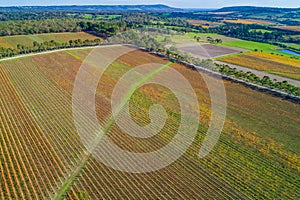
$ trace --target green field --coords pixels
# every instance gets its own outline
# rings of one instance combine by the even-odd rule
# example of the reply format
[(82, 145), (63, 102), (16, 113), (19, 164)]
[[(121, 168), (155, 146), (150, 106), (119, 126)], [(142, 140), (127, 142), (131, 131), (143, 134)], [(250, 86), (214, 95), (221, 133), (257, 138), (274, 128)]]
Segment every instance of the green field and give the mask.
[[(185, 34), (179, 35), (174, 35), (170, 36), (170, 38), (173, 42), (177, 43), (192, 42), (196, 42), (195, 38), (194, 38), (195, 36), (200, 38), (200, 40), (199, 42), (203, 43), (207, 43), (207, 37), (210, 37), (214, 39), (222, 39), (222, 41), (227, 42), (239, 41), (238, 39), (227, 37), (219, 34), (211, 33), (194, 33), (190, 32)], [(160, 36), (156, 38), (161, 41), (165, 38), (164, 36)]]
[(16, 48), (18, 43), (19, 44), (26, 46), (32, 46), (34, 41), (41, 43), (41, 42), (54, 40), (55, 41), (60, 43), (69, 42), (69, 40), (77, 40), (75, 39), (87, 40), (85, 39), (93, 40), (99, 37), (97, 37), (87, 33), (83, 32), (78, 32), (74, 33), (56, 33), (42, 34), (28, 35), (24, 35), (10, 36), (0, 37), (0, 45), (1, 47), (10, 48)]
[(93, 15), (89, 14), (85, 14), (83, 17), (83, 18), (88, 19), (92, 19), (93, 17)]
[(97, 20), (110, 20), (117, 19), (123, 16), (121, 15), (98, 15), (87, 14), (83, 15), (84, 20), (85, 19), (89, 19), (90, 20), (94, 18)]
[(263, 29), (252, 29), (248, 31), (251, 32), (260, 32), (264, 33), (269, 32), (267, 33), (272, 33), (272, 31)]
[(242, 40), (238, 40), (240, 41), (223, 42), (222, 45), (246, 49), (251, 51), (255, 51), (255, 50), (259, 51), (263, 51), (263, 52), (272, 54), (285, 56), (290, 58), (292, 56), (289, 54), (277, 51), (280, 47), (274, 45), (263, 43), (250, 41)]
[(98, 15), (96, 18), (96, 20), (106, 19), (110, 20), (117, 19), (123, 16), (121, 15)]
[(285, 44), (289, 47), (296, 48), (300, 50), (300, 44)]

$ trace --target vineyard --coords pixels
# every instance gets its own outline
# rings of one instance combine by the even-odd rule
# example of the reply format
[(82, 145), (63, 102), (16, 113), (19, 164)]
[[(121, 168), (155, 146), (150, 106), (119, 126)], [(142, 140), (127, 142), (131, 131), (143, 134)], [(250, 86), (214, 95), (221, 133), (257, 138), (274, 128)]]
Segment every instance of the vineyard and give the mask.
[[(179, 72), (190, 82), (197, 95), (201, 115), (197, 135), (187, 152), (168, 167), (154, 172), (135, 174), (115, 170), (103, 164), (91, 155), (81, 142), (75, 126), (72, 111), (72, 92), (76, 75), (83, 61), (92, 49), (78, 49), (8, 60), (0, 62), (0, 115), (1, 189), (0, 193), (1, 199), (47, 199), (51, 198), (80, 199), (279, 199), (300, 199), (300, 153), (299, 149), (300, 141), (300, 108), (298, 104), (247, 88), (236, 83), (225, 81), (228, 107), (225, 125), (220, 139), (213, 151), (202, 160), (197, 156), (209, 125), (211, 112), (211, 102), (207, 86), (199, 73), (176, 63), (171, 63), (167, 60), (138, 50), (133, 50), (119, 58), (111, 64), (100, 79), (95, 98), (98, 122), (105, 127), (112, 114), (111, 101), (113, 90), (120, 79), (126, 72), (146, 63), (158, 63)], [(166, 123), (156, 136), (146, 139), (135, 138), (123, 132), (115, 122), (107, 131), (108, 138), (123, 149), (134, 152), (148, 152), (157, 150), (169, 143), (177, 132), (180, 122), (180, 113), (179, 104), (173, 92), (165, 87), (155, 84), (149, 84), (139, 87), (130, 98), (130, 113), (136, 124), (145, 125), (150, 124), (149, 109), (154, 104), (161, 104), (166, 110)], [(170, 75), (168, 69), (157, 72), (155, 76), (178, 81)], [(130, 47), (119, 46), (106, 48), (107, 53), (117, 52)], [(276, 60), (285, 70), (298, 68), (281, 60)], [(262, 58), (256, 58), (256, 62), (268, 63), (266, 55), (259, 53)], [(90, 124), (89, 119), (82, 118), (81, 122), (89, 129)], [(97, 63), (89, 63), (89, 67), (97, 69)], [(247, 54), (247, 59), (251, 58), (252, 54)], [(152, 161), (145, 160), (145, 165)]]
[(251, 68), (258, 70), (265, 71), (269, 73), (278, 75), (298, 80), (300, 80), (300, 61), (298, 60), (270, 54), (261, 52), (254, 52), (250, 53), (247, 53), (247, 54), (231, 56), (222, 58), (221, 61), (246, 67)]

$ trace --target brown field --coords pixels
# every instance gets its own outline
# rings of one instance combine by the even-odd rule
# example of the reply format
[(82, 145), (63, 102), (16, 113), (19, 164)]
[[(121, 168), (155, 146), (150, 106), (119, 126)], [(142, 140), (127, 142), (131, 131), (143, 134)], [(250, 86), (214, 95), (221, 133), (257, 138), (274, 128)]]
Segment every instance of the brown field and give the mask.
[(234, 23), (241, 24), (273, 24), (273, 23), (268, 21), (260, 20), (246, 19), (247, 20), (243, 19), (231, 20), (226, 19), (228, 20), (224, 20), (224, 22)]
[(202, 25), (202, 28), (206, 29), (210, 28), (210, 26)]
[(191, 54), (197, 57), (202, 58), (214, 58), (230, 54), (238, 53), (242, 50), (232, 48), (228, 48), (214, 45), (209, 44), (205, 44), (201, 45), (197, 44), (193, 45), (192, 44), (190, 45), (181, 45), (179, 49), (180, 50)]
[(189, 22), (195, 26), (202, 26), (204, 28), (208, 28), (217, 26), (221, 24), (221, 23), (216, 22), (212, 22), (203, 20), (188, 20)]
[[(216, 199), (298, 199), (300, 164), (299, 136), (300, 128), (300, 108), (298, 104), (230, 82), (225, 82), (228, 104), (226, 121), (221, 138), (212, 152), (202, 160), (198, 158), (199, 150), (209, 124), (211, 103), (207, 87), (201, 75), (197, 72), (175, 63), (171, 67), (183, 75), (190, 83), (196, 92), (201, 113), (198, 134), (190, 148), (182, 157), (166, 168), (154, 172), (135, 174), (118, 171), (104, 165), (91, 156), (66, 193), (65, 199)], [(76, 74), (82, 62), (91, 50), (74, 50), (65, 52), (53, 53), (0, 62), (0, 124), (1, 182), (2, 186), (0, 192), (4, 199), (49, 199), (61, 190), (63, 183), (69, 180), (69, 176), (86, 155), (86, 151), (77, 134), (72, 115), (72, 91)], [(174, 98), (173, 92), (159, 85), (148, 84), (141, 87), (134, 93), (130, 101), (132, 118), (138, 123), (145, 124), (149, 123), (149, 106), (158, 103), (165, 107), (167, 116), (166, 124), (157, 136), (147, 139), (139, 139), (128, 136), (115, 123), (108, 134), (109, 139), (124, 149), (136, 152), (147, 152), (160, 148), (172, 139), (178, 128), (178, 103)], [(96, 97), (96, 109), (99, 122), (103, 123), (111, 113), (110, 102), (112, 91), (119, 79), (129, 70), (138, 65), (149, 63), (159, 63), (164, 64), (170, 61), (136, 50), (128, 54), (122, 56), (109, 67), (100, 81)], [(156, 75), (177, 82), (168, 72), (163, 71)], [(123, 47), (116, 47), (108, 50), (114, 52)], [(95, 67), (94, 63), (89, 63), (89, 67)], [(87, 120), (86, 127), (90, 125)]]
[(233, 56), (226, 57), (222, 59), (221, 60), (221, 61), (246, 67), (255, 69), (257, 70), (266, 71), (270, 73), (286, 77), (298, 80), (300, 80), (300, 61), (298, 60), (284, 57), (265, 53), (261, 52), (253, 52), (248, 54)]
[(275, 28), (279, 29), (293, 31), (300, 32), (300, 26), (278, 26)]

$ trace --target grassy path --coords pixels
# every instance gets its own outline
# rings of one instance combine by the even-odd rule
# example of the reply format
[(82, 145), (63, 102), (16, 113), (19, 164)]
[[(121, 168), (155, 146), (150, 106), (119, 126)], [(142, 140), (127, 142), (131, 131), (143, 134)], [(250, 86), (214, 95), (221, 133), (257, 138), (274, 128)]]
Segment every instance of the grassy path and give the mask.
[[(76, 179), (80, 174), (83, 169), (86, 165), (89, 160), (93, 155), (93, 152), (99, 144), (101, 143), (102, 137), (96, 141), (95, 149), (94, 148), (92, 152), (86, 152), (83, 157), (80, 163), (78, 163), (77, 167), (74, 169), (70, 175), (65, 181), (60, 189), (55, 195), (52, 199), (59, 200), (60, 200), (64, 198), (67, 193), (71, 188)], [(168, 62), (168, 63), (153, 71), (148, 74), (142, 79), (137, 82), (128, 92), (125, 96), (121, 103), (118, 112), (117, 110), (117, 115), (122, 111), (120, 110), (124, 107), (136, 90), (138, 88), (150, 79), (160, 72), (167, 68), (173, 64), (173, 62)], [(103, 131), (105, 135), (106, 134), (110, 131), (115, 122), (114, 117), (110, 116), (108, 121)]]

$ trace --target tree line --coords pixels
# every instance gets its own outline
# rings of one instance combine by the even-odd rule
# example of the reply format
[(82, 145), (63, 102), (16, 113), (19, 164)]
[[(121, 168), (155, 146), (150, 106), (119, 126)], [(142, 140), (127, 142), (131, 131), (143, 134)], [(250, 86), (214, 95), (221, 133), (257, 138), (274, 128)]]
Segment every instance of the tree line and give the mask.
[(258, 77), (258, 76), (251, 72), (246, 72), (235, 69), (237, 68), (232, 68), (227, 65), (221, 65), (217, 64), (217, 65), (219, 72), (225, 75), (234, 77), (238, 79), (244, 80), (248, 82), (274, 89), (286, 92), (286, 93), (291, 94), (296, 96), (300, 96), (300, 88), (290, 84), (286, 81), (284, 81), (280, 82), (275, 79), (273, 81), (269, 76), (265, 76), (262, 78)]
[[(273, 28), (255, 24), (247, 25), (249, 24), (240, 24), (226, 23), (224, 24), (219, 26), (208, 30), (209, 32), (216, 33), (224, 35), (241, 39), (254, 41), (259, 42), (270, 43), (272, 44), (280, 42), (281, 43), (299, 43), (299, 40), (297, 40), (293, 37), (292, 36), (296, 35), (296, 33), (292, 31), (284, 30), (280, 30)], [(267, 31), (263, 32), (259, 30), (263, 30), (262, 29)]]
[(6, 21), (0, 23), (0, 36), (23, 35), (33, 34), (50, 33), (69, 32), (92, 31), (101, 32), (105, 35), (111, 36), (126, 28), (126, 23), (120, 22), (101, 22), (93, 21), (89, 22), (80, 20), (70, 19), (48, 19), (44, 20), (34, 20), (12, 21)]
[(16, 49), (0, 47), (0, 58), (8, 57), (12, 57), (17, 55), (24, 54), (39, 52), (50, 50), (60, 49), (67, 48), (80, 47), (89, 46), (93, 46), (101, 44), (101, 39), (96, 38), (98, 39), (90, 40), (87, 39), (85, 40), (78, 39), (74, 40), (70, 40), (67, 42), (60, 43), (53, 40), (49, 41), (45, 41), (40, 43), (35, 41), (33, 42), (32, 46), (27, 46), (19, 44), (17, 44), (17, 48)]

